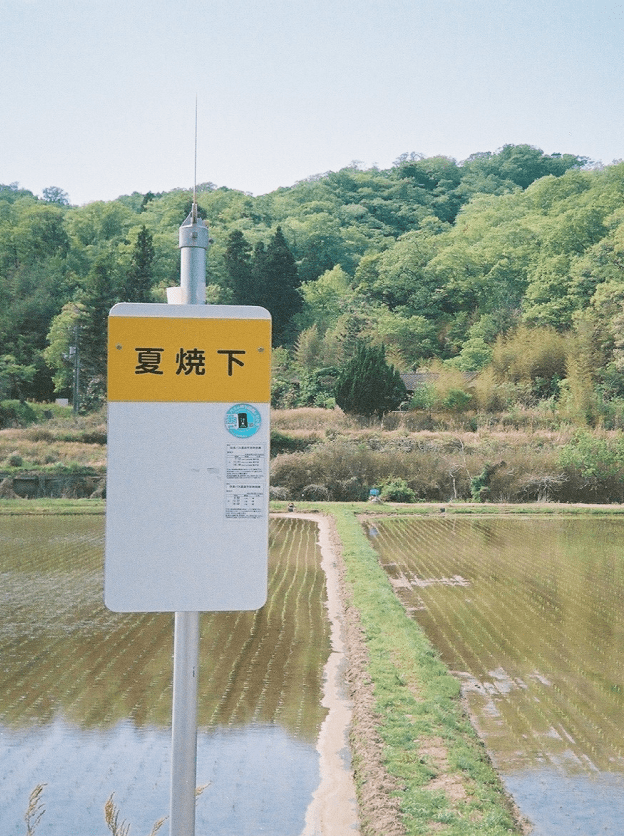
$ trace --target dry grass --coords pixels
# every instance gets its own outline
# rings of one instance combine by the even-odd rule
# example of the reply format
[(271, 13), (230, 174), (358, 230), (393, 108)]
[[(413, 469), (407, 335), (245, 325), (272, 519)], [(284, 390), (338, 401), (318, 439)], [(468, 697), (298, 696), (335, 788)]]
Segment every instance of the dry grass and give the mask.
[(18, 462), (17, 456), (22, 459), (24, 467), (39, 468), (44, 468), (56, 465), (69, 466), (75, 464), (102, 469), (106, 464), (106, 446), (98, 444), (88, 444), (77, 442), (59, 442), (47, 443), (43, 441), (34, 441), (22, 435), (24, 431), (16, 430), (2, 430), (0, 434), (0, 468), (15, 466), (14, 462)]
[(27, 830), (26, 831), (27, 836), (34, 836), (35, 831), (41, 820), (45, 812), (45, 806), (42, 801), (41, 797), (46, 784), (44, 783), (36, 786), (30, 794), (28, 806), (24, 818)]
[[(370, 489), (394, 478), (404, 479), (419, 500), (444, 502), (474, 498), (472, 481), (493, 467), (483, 499), (496, 502), (559, 501), (621, 501), (624, 485), (586, 485), (578, 473), (564, 474), (558, 460), (561, 449), (571, 441), (578, 428), (571, 424), (547, 422), (537, 409), (494, 416), (464, 416), (436, 415), (435, 420), (421, 412), (391, 413), (381, 421), (345, 415), (340, 409), (328, 410), (312, 407), (272, 411), (272, 497), (288, 500), (315, 499), (350, 501), (365, 499)], [(11, 468), (54, 469), (85, 467), (104, 469), (106, 465), (106, 424), (104, 412), (88, 416), (64, 416), (24, 429), (0, 430), (0, 470), (11, 473)], [(593, 430), (606, 440), (619, 435), (619, 431)]]
[(34, 469), (75, 466), (101, 468), (106, 466), (106, 416), (104, 410), (91, 415), (74, 417), (71, 413), (25, 428), (9, 428), (0, 430), (0, 468), (25, 467)]
[(342, 432), (352, 430), (358, 427), (358, 422), (356, 418), (346, 415), (338, 408), (331, 410), (309, 407), (301, 407), (296, 409), (284, 410), (272, 410), (271, 417), (272, 428), (278, 431), (291, 433), (304, 432), (317, 432), (322, 433), (327, 431)]
[[(129, 836), (130, 826), (126, 821), (119, 821), (120, 810), (116, 805), (114, 801), (114, 793), (112, 793), (106, 801), (104, 809), (104, 815), (107, 826), (113, 836)], [(154, 824), (150, 832), (149, 836), (155, 836), (167, 819), (169, 817), (163, 817)]]
[[(302, 451), (277, 455), (272, 464), (273, 495), (290, 500), (321, 498), (337, 501), (365, 500), (371, 488), (378, 488), (391, 479), (403, 479), (420, 501), (447, 502), (474, 498), (474, 479), (484, 479), (481, 497), (484, 501), (504, 502), (555, 501), (583, 501), (583, 485), (569, 472), (564, 472), (559, 460), (561, 448), (573, 437), (573, 428), (542, 429), (531, 432), (518, 429), (506, 430), (483, 428), (476, 431), (432, 431), (410, 432), (402, 428), (384, 432), (379, 428), (354, 429), (335, 434), (327, 433), (324, 439)], [(607, 501), (608, 497), (593, 495), (584, 500)]]

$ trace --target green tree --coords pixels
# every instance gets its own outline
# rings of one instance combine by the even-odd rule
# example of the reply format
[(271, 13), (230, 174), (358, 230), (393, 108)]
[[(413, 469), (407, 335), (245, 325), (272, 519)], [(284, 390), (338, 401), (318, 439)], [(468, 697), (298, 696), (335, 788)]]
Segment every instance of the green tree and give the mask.
[(436, 356), (439, 350), (435, 323), (421, 315), (405, 316), (382, 308), (375, 312), (375, 331), (383, 340), (391, 357), (403, 368), (415, 368), (425, 360)]
[(384, 346), (369, 346), (363, 342), (358, 343), (354, 357), (341, 369), (336, 385), (335, 392), (336, 402), (345, 412), (365, 416), (376, 416), (381, 419), (385, 413), (398, 408), (407, 399), (407, 391), (398, 371), (386, 361)]
[(249, 304), (266, 306), (268, 295), (268, 289), (266, 285), (265, 262), (266, 264), (266, 248), (263, 241), (259, 241), (254, 245), (252, 259), (252, 271), (251, 275), (252, 281), (250, 292)]
[(299, 280), (296, 262), (287, 244), (281, 228), (279, 225), (265, 252), (257, 248), (254, 253), (254, 285), (259, 294), (257, 302), (267, 308), (271, 312), (273, 323), (273, 345), (277, 346), (291, 342), (294, 336), (291, 320), (301, 307), (301, 295), (299, 291)]
[(125, 286), (121, 294), (125, 302), (146, 303), (151, 302), (151, 291), (153, 279), (153, 272), (152, 268), (154, 257), (153, 237), (144, 224), (139, 231), (135, 245), (132, 252), (130, 266), (126, 278)]
[(36, 368), (32, 365), (26, 366), (18, 363), (13, 355), (8, 354), (0, 357), (0, 400), (8, 398), (16, 398), (22, 401), (24, 400), (23, 385), (32, 381), (36, 373)]
[(83, 311), (78, 337), (80, 358), (80, 403), (88, 409), (99, 406), (106, 393), (107, 341), (107, 331), (108, 315), (111, 308), (118, 300), (118, 288), (115, 280), (113, 264), (109, 258), (101, 257), (96, 261), (88, 277), (85, 290), (80, 300)]
[(516, 145), (507, 144), (495, 152), (484, 152), (471, 155), (462, 165), (464, 176), (478, 176), (491, 178), (499, 183), (526, 189), (532, 182), (547, 175), (562, 176), (567, 170), (580, 168), (588, 162), (587, 158), (566, 154), (555, 153), (547, 156), (541, 149), (525, 144)]
[(42, 195), (44, 202), (64, 206), (69, 206), (69, 201), (68, 194), (59, 187), (54, 186), (50, 186), (43, 189)]
[(13, 232), (13, 241), (18, 263), (23, 264), (34, 264), (53, 257), (65, 257), (69, 250), (70, 242), (65, 227), (65, 217), (66, 211), (56, 205), (43, 205), (33, 204), (23, 209), (20, 207), (19, 214)]
[(78, 360), (75, 353), (79, 340), (80, 327), (84, 322), (84, 311), (82, 307), (74, 302), (68, 302), (63, 307), (61, 311), (52, 321), (47, 337), (48, 345), (43, 352), (43, 356), (49, 368), (53, 370), (53, 380), (56, 394), (65, 396), (70, 394), (74, 380), (75, 364)]
[(230, 234), (227, 240), (227, 245), (224, 256), (224, 260), (228, 278), (228, 282), (233, 294), (235, 304), (255, 304), (254, 283), (252, 273), (252, 246), (239, 229), (235, 229)]
[(299, 326), (308, 327), (315, 324), (322, 334), (336, 322), (345, 309), (353, 300), (353, 293), (350, 278), (339, 265), (327, 271), (314, 281), (302, 283), (301, 290), (303, 301), (303, 310), (297, 318)]

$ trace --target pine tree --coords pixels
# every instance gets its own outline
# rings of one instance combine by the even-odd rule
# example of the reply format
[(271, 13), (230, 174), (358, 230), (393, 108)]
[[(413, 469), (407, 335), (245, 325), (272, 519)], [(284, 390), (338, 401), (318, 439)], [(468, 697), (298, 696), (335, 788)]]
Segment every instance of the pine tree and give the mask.
[(335, 391), (336, 403), (347, 413), (368, 416), (376, 415), (380, 420), (385, 413), (398, 408), (406, 399), (407, 391), (398, 371), (386, 361), (384, 345), (378, 346), (369, 346), (360, 341), (352, 358), (342, 369), (337, 381)]
[(294, 257), (287, 244), (280, 226), (278, 226), (274, 236), (263, 253), (255, 252), (254, 265), (255, 277), (257, 288), (262, 295), (260, 304), (264, 305), (271, 313), (273, 321), (273, 345), (278, 346), (291, 341), (293, 336), (290, 326), (292, 318), (301, 308), (302, 300), (298, 289), (300, 284), (296, 262)]
[(235, 304), (245, 305), (256, 304), (256, 297), (252, 274), (251, 245), (240, 230), (233, 230), (228, 238), (224, 259), (230, 286), (232, 290)]
[(130, 266), (123, 294), (124, 301), (145, 303), (151, 301), (151, 291), (153, 276), (152, 266), (154, 257), (153, 237), (144, 224), (138, 233), (137, 240), (132, 253)]

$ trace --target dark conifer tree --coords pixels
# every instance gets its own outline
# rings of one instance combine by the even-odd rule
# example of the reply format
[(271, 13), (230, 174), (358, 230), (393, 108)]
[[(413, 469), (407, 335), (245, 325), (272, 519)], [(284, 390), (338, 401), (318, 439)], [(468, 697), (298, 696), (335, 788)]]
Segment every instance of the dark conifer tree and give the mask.
[(250, 304), (266, 306), (268, 301), (268, 296), (266, 286), (265, 275), (266, 249), (263, 241), (259, 241), (254, 245), (252, 263), (252, 286), (250, 296)]
[(153, 278), (153, 272), (152, 268), (154, 256), (153, 236), (144, 224), (140, 230), (132, 253), (130, 267), (128, 271), (125, 287), (122, 294), (123, 301), (147, 303), (151, 301), (151, 290)]
[(386, 361), (384, 346), (369, 346), (359, 341), (353, 358), (342, 368), (336, 383), (335, 393), (336, 403), (347, 413), (368, 416), (376, 415), (380, 419), (386, 413), (399, 407), (407, 398), (407, 391), (398, 371)]
[(228, 238), (224, 259), (230, 287), (233, 293), (234, 303), (243, 305), (257, 304), (252, 272), (251, 245), (240, 230), (233, 230)]
[(294, 335), (289, 327), (293, 316), (301, 309), (302, 299), (298, 289), (300, 283), (295, 259), (287, 244), (280, 226), (278, 226), (275, 234), (264, 253), (255, 253), (254, 266), (263, 300), (258, 304), (263, 304), (271, 313), (273, 321), (273, 345), (277, 346), (290, 342)]

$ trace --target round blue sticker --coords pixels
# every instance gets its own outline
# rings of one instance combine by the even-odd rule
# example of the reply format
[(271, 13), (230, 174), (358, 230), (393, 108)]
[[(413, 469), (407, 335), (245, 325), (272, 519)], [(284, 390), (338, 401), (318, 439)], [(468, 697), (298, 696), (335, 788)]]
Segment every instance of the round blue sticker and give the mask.
[(225, 416), (225, 424), (226, 428), (230, 434), (238, 438), (248, 438), (252, 436), (260, 429), (261, 423), (261, 416), (258, 410), (254, 406), (244, 403), (239, 403), (229, 408)]

